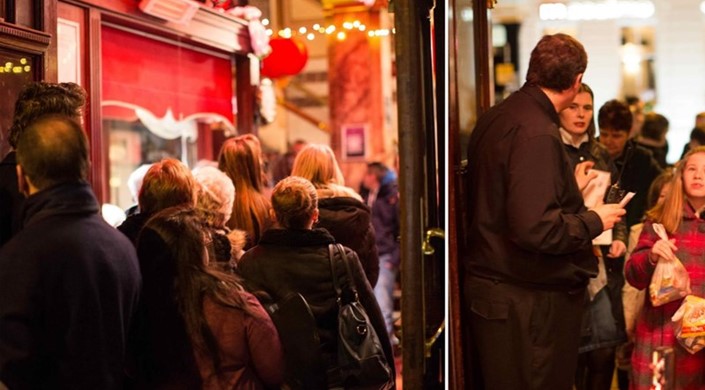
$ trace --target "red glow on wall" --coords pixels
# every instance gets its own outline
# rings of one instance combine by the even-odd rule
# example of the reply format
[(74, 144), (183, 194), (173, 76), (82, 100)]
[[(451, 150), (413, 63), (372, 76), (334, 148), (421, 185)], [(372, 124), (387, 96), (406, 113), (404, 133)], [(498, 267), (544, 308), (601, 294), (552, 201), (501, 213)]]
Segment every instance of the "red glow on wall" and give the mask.
[[(116, 100), (137, 105), (149, 110), (158, 117), (164, 117), (167, 108), (171, 108), (175, 117), (186, 116), (200, 112), (214, 112), (233, 119), (232, 99), (233, 95), (232, 65), (229, 58), (211, 55), (110, 27), (102, 27), (102, 101)], [(126, 110), (106, 107), (103, 112), (105, 117), (124, 117)]]

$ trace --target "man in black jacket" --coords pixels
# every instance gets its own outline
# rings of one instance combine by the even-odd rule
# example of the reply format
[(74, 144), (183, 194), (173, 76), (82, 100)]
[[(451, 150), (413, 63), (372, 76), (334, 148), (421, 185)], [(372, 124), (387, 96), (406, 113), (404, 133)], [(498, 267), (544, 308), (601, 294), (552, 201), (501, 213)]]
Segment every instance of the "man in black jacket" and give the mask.
[(89, 163), (87, 141), (79, 123), (65, 116), (49, 116), (36, 120), (24, 130), (17, 145), (19, 189), (27, 197), (23, 210), (23, 229), (0, 250), (0, 381), (11, 389), (39, 388), (102, 389), (121, 389), (123, 384), (123, 365), (128, 328), (138, 299), (141, 280), (136, 254), (128, 239), (107, 224), (99, 214), (99, 206), (86, 180)]
[(590, 211), (585, 209), (576, 176), (583, 183), (588, 173), (570, 169), (558, 129), (560, 124), (558, 112), (569, 106), (578, 92), (587, 63), (587, 53), (578, 41), (564, 34), (543, 36), (532, 52), (525, 86), (480, 117), (471, 138), (468, 150), (468, 211), (470, 215), (467, 239), (468, 249), (463, 255), (465, 312), (469, 327), (469, 347), (472, 389), (570, 389), (573, 383), (580, 335), (580, 327), (588, 280), (597, 275), (597, 262), (592, 251), (592, 239), (619, 220), (625, 211), (617, 205), (601, 205)]
[(13, 122), (9, 130), (8, 139), (11, 150), (0, 162), (0, 248), (21, 228), (20, 214), (24, 200), (17, 187), (16, 162), (16, 156), (15, 149), (20, 136), (28, 124), (41, 116), (52, 114), (62, 114), (80, 120), (82, 109), (86, 102), (86, 94), (82, 87), (74, 83), (59, 83), (36, 82), (27, 84), (20, 93), (16, 102)]

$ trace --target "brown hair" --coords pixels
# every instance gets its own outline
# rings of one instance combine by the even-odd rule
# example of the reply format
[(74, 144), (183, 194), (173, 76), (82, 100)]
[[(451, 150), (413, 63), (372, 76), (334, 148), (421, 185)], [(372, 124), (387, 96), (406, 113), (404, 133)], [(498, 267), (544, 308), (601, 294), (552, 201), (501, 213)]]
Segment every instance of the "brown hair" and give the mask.
[(261, 161), (260, 156), (251, 141), (244, 137), (237, 137), (226, 140), (220, 151), (218, 161), (218, 168), (227, 174), (234, 184), (235, 190), (235, 199), (232, 214), (228, 224), (229, 228), (245, 230), (251, 238), (253, 244), (257, 243), (263, 231), (267, 229), (271, 224), (269, 213), (271, 208), (270, 203), (262, 193), (263, 187)]
[(17, 162), (22, 168), (24, 173), (38, 190), (42, 190), (58, 184), (72, 182), (79, 182), (86, 179), (89, 165), (89, 151), (87, 139), (79, 123), (70, 117), (55, 114), (43, 117), (34, 121), (22, 131), (17, 144)]
[(603, 104), (600, 108), (598, 114), (598, 124), (601, 129), (607, 129), (621, 131), (629, 133), (631, 129), (633, 116), (631, 111), (627, 105), (623, 102), (613, 99)]
[(655, 207), (659, 199), (662, 190), (665, 185), (672, 181), (674, 174), (673, 168), (667, 168), (653, 180), (649, 188), (647, 195), (647, 201), (646, 206), (648, 211), (649, 210)]
[(310, 181), (298, 176), (290, 176), (280, 181), (274, 188), (272, 195), (272, 204), (278, 222), (283, 228), (300, 229), (305, 228), (318, 204), (317, 193), (315, 188)]
[(335, 155), (329, 146), (317, 144), (309, 144), (302, 149), (297, 155), (295, 159), (292, 171), (292, 175), (301, 177), (308, 180), (317, 188), (321, 188), (328, 184), (333, 184), (344, 185), (344, 178), (337, 162)]
[(526, 82), (530, 84), (560, 92), (572, 88), (577, 76), (585, 72), (587, 65), (587, 54), (582, 44), (574, 38), (563, 33), (543, 36), (531, 53)]
[(671, 233), (675, 233), (679, 227), (683, 217), (683, 208), (686, 197), (683, 181), (683, 171), (689, 158), (693, 155), (699, 153), (705, 153), (705, 146), (698, 146), (687, 153), (676, 165), (676, 169), (671, 180), (671, 188), (663, 203), (657, 205), (647, 212), (647, 218), (655, 222), (663, 224), (667, 231)]
[(158, 213), (148, 221), (146, 227), (151, 229), (163, 240), (173, 262), (163, 269), (163, 272), (172, 272), (168, 277), (159, 279), (169, 283), (169, 285), (154, 287), (167, 290), (173, 288), (176, 303), (194, 347), (202, 350), (211, 358), (216, 372), (220, 368), (221, 356), (219, 344), (208, 324), (203, 311), (203, 299), (206, 295), (221, 305), (242, 310), (249, 314), (259, 316), (251, 308), (243, 294), (244, 289), (236, 276), (222, 272), (208, 265), (206, 244), (208, 231), (199, 213), (191, 207), (181, 207), (167, 208)]
[(86, 99), (86, 91), (76, 83), (61, 83), (33, 82), (26, 85), (19, 95), (15, 104), (13, 121), (9, 131), (9, 144), (16, 149), (21, 134), (33, 121), (45, 115), (56, 114), (69, 117), (79, 122)]
[(198, 187), (190, 171), (184, 164), (177, 160), (172, 158), (166, 158), (151, 166), (145, 175), (142, 186), (139, 193), (139, 197), (138, 201), (141, 212), (152, 214), (170, 207), (184, 204), (192, 206), (195, 204), (195, 198)]
[(642, 126), (641, 132), (641, 136), (645, 138), (657, 141), (661, 141), (664, 140), (669, 128), (669, 123), (668, 119), (664, 116), (660, 114), (652, 112), (644, 114), (644, 122)]

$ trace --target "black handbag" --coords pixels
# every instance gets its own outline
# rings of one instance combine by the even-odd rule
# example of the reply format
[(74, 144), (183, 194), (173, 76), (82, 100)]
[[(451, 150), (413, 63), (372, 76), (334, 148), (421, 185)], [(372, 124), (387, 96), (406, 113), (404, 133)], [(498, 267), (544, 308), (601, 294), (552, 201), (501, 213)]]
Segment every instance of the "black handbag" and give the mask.
[(320, 349), (320, 341), (314, 317), (308, 304), (305, 299), (300, 293), (290, 292), (276, 302), (263, 304), (278, 331), (284, 354), (285, 366), (285, 382), (288, 389), (327, 389), (326, 367)]
[[(341, 244), (329, 244), (329, 256), (334, 289), (336, 293), (339, 310), (338, 314), (337, 357), (337, 364), (329, 370), (329, 387), (342, 387), (346, 389), (390, 389), (394, 387), (394, 380), (391, 369), (383, 350), (378, 336), (370, 321), (365, 309), (360, 302), (354, 284), (352, 275), (345, 251)], [(344, 292), (335, 271), (335, 249), (340, 253), (349, 281), (348, 285)]]

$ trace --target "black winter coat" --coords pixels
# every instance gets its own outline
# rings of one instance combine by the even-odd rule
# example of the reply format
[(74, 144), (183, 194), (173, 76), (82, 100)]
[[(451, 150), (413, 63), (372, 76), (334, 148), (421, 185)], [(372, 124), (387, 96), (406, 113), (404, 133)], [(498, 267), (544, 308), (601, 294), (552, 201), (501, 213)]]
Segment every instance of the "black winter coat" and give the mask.
[(100, 215), (98, 204), (88, 184), (75, 183), (56, 186), (30, 196), (25, 202), (23, 228), (0, 252), (0, 380), (12, 389), (121, 389), (123, 384), (125, 350), (128, 330), (137, 304), (141, 280), (134, 248), (125, 237), (105, 222)]
[(16, 165), (16, 153), (13, 151), (6, 155), (4, 159), (0, 162), (0, 248), (19, 230), (21, 224), (20, 215), (24, 201), (24, 197), (19, 191), (17, 182)]
[(318, 206), (320, 214), (316, 227), (326, 229), (335, 239), (339, 243), (353, 250), (357, 255), (370, 285), (374, 288), (377, 282), (379, 274), (379, 262), (375, 231), (371, 219), (371, 213), (369, 207), (357, 199), (350, 197), (319, 198)]
[[(382, 184), (379, 188), (374, 202), (371, 209), (372, 222), (376, 237), (376, 243), (378, 254), (391, 255), (391, 261), (398, 266), (400, 261), (399, 252), (399, 243), (398, 239), (400, 230), (399, 211), (399, 203), (398, 190), (395, 182)], [(363, 194), (363, 198), (367, 202), (371, 193), (368, 189), (364, 189)]]
[(151, 216), (151, 214), (141, 213), (136, 213), (127, 217), (125, 221), (119, 226), (116, 228), (122, 233), (136, 246), (139, 234)]
[[(238, 270), (247, 285), (253, 292), (262, 291), (268, 294), (273, 300), (279, 300), (290, 292), (298, 292), (304, 297), (310, 306), (318, 328), (324, 359), (330, 362), (338, 349), (336, 339), (338, 306), (332, 280), (328, 245), (336, 240), (324, 229), (296, 230), (270, 229), (266, 231), (258, 245), (245, 253), (238, 264)], [(358, 292), (360, 301), (368, 313), (371, 322), (380, 339), (388, 362), (394, 368), (392, 351), (382, 315), (370, 285), (365, 277), (355, 252), (346, 247), (346, 252), (353, 277), (353, 282)], [(342, 265), (341, 258), (337, 255), (335, 261), (338, 279), (346, 287), (350, 281)]]
[(540, 88), (525, 83), (522, 88), (481, 116), (471, 136), (468, 151), (467, 185), (469, 222), (467, 237), (468, 250), (463, 254), (465, 271), (479, 277), (541, 289), (571, 289), (587, 285), (589, 278), (597, 276), (597, 262), (592, 250), (592, 240), (602, 232), (603, 228), (598, 214), (585, 208), (582, 195), (579, 190), (559, 133), (560, 120), (554, 106)]
[(662, 171), (662, 170), (650, 151), (637, 144), (634, 140), (629, 140), (626, 145), (622, 154), (614, 160), (615, 165), (621, 173), (620, 187), (626, 191), (635, 192), (635, 196), (625, 207), (627, 212), (626, 216), (627, 232), (633, 225), (641, 222), (647, 207), (646, 203), (649, 188), (652, 182)]

